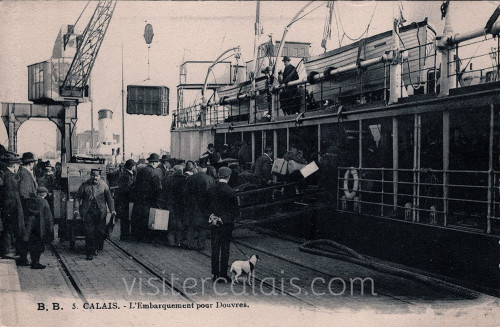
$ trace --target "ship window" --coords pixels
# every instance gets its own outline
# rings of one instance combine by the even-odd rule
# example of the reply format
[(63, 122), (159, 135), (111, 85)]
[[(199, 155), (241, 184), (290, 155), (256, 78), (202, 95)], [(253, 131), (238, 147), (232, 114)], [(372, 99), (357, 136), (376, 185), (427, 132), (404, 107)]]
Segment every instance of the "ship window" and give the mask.
[(443, 146), (442, 142), (443, 136), (443, 128), (442, 112), (436, 112), (434, 113), (421, 114), (421, 128), (420, 163), (420, 168), (429, 168), (438, 170), (442, 169), (443, 156), (442, 151)]
[(486, 225), (488, 193), (489, 140), (490, 112), (489, 107), (472, 108), (450, 111), (450, 146), (449, 151), (450, 167), (448, 192), (449, 196), (449, 224), (484, 229)]

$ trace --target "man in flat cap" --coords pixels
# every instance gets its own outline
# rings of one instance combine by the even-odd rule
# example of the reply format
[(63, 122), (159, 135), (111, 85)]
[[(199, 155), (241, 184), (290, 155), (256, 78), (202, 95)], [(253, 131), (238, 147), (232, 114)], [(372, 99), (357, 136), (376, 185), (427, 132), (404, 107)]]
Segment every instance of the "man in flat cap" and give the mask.
[(149, 214), (150, 208), (158, 208), (158, 200), (161, 190), (161, 184), (160, 175), (157, 170), (160, 160), (159, 154), (152, 153), (148, 159), (148, 165), (145, 167), (138, 170), (135, 183), (132, 192), (132, 197), (134, 204), (132, 215), (131, 227), (132, 227), (131, 236), (141, 241), (152, 241), (152, 233), (149, 232), (148, 228)]
[(129, 206), (129, 203), (133, 201), (131, 201), (131, 193), (135, 180), (135, 176), (136, 164), (133, 159), (130, 159), (125, 162), (123, 169), (120, 173), (118, 183), (118, 188), (115, 192), (115, 204), (117, 213), (117, 217), (120, 221), (120, 240), (127, 240), (130, 236)]
[(85, 233), (86, 260), (92, 260), (94, 255), (97, 255), (103, 248), (105, 236), (107, 211), (111, 211), (111, 219), (113, 219), (116, 215), (113, 199), (109, 187), (101, 178), (101, 169), (92, 169), (90, 180), (83, 182), (75, 196), (74, 211), (74, 216), (80, 216), (84, 219)]
[[(280, 95), (280, 100), (281, 108), (285, 114), (289, 114), (298, 113), (300, 109), (301, 98), (297, 88), (297, 86), (286, 86), (283, 91)], [(284, 55), (283, 60), (285, 66), (284, 70), (278, 73), (278, 79), (281, 84), (285, 84), (299, 79), (296, 67), (291, 64), (290, 57)]]
[(211, 266), (214, 281), (219, 281), (226, 282), (229, 280), (227, 272), (229, 257), (231, 236), (234, 228), (234, 221), (239, 215), (239, 210), (236, 192), (227, 185), (231, 175), (231, 169), (227, 167), (221, 167), (218, 171), (219, 180), (210, 190), (210, 213), (209, 220), (211, 231)]

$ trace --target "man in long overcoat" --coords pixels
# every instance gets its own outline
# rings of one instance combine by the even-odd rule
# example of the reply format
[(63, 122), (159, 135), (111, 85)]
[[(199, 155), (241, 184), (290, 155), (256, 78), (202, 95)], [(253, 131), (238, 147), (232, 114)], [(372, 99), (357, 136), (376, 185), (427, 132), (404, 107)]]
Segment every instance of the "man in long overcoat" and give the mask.
[(44, 265), (40, 264), (40, 258), (45, 249), (45, 244), (50, 243), (53, 239), (53, 218), (49, 204), (45, 198), (49, 191), (44, 187), (38, 187), (37, 190), (38, 195), (27, 204), (27, 207), (24, 213), (26, 225), (26, 230), (28, 247), (31, 259), (31, 269), (43, 269), (47, 267)]
[[(27, 152), (22, 154), (22, 165), (19, 169), (19, 194), (21, 201), (23, 212), (27, 211), (29, 206), (37, 194), (37, 184), (34, 173), (34, 168), (36, 161), (32, 152)], [(20, 257), (18, 265), (28, 265), (27, 257), (28, 253), (28, 232), (26, 232), (23, 238), (19, 240), (18, 245), (18, 253)]]
[[(19, 174), (18, 176), (19, 165), (21, 161), (18, 156), (12, 153), (4, 154), (3, 161), (7, 167), (3, 171), (3, 185), (0, 189), (0, 206), (2, 214), (2, 218), (3, 230), (0, 235), (0, 256), (5, 257), (13, 257), (15, 254), (10, 252), (11, 245), (18, 247), (18, 241), (23, 239), (25, 232), (24, 219), (21, 201), (19, 194)], [(18, 264), (26, 264), (26, 262), (19, 261)]]
[(117, 213), (117, 218), (120, 219), (120, 240), (127, 240), (130, 236), (129, 206), (129, 203), (133, 201), (131, 201), (131, 193), (135, 179), (135, 174), (136, 164), (133, 159), (130, 159), (125, 162), (124, 169), (120, 173), (118, 184), (118, 188), (115, 192), (115, 205)]
[(75, 196), (74, 209), (74, 213), (75, 217), (79, 215), (83, 218), (85, 229), (85, 237), (86, 259), (91, 261), (96, 254), (103, 249), (105, 236), (107, 212), (108, 206), (111, 213), (112, 220), (116, 215), (113, 199), (109, 187), (101, 178), (101, 169), (91, 169), (91, 178), (82, 184)]
[(213, 178), (207, 175), (207, 166), (205, 162), (202, 162), (197, 173), (187, 178), (186, 183), (186, 207), (185, 216), (187, 225), (186, 244), (187, 248), (200, 249), (204, 249), (205, 245), (206, 235), (205, 235), (207, 224), (206, 224), (209, 214), (208, 210), (210, 202), (209, 201), (209, 190), (214, 184)]
[(160, 195), (161, 187), (160, 173), (157, 169), (160, 159), (156, 153), (152, 153), (148, 159), (148, 166), (139, 169), (136, 178), (132, 193), (132, 197), (134, 204), (131, 221), (132, 233), (132, 237), (133, 237), (140, 241), (151, 241), (152, 235), (148, 229), (149, 214), (150, 208), (158, 208), (158, 199)]
[(167, 198), (166, 201), (169, 212), (169, 220), (167, 236), (168, 244), (171, 246), (180, 246), (183, 241), (185, 228), (186, 226), (184, 214), (186, 209), (186, 182), (187, 176), (183, 174), (183, 167), (177, 164), (174, 168), (174, 174), (166, 178), (164, 185), (170, 191), (166, 194)]
[(231, 177), (231, 169), (227, 167), (222, 167), (218, 170), (219, 179), (210, 190), (210, 194), (209, 219), (211, 231), (211, 266), (214, 281), (218, 280), (227, 282), (229, 280), (227, 273), (232, 232), (234, 228), (234, 220), (239, 216), (239, 210), (237, 198), (235, 191), (228, 186), (228, 181)]

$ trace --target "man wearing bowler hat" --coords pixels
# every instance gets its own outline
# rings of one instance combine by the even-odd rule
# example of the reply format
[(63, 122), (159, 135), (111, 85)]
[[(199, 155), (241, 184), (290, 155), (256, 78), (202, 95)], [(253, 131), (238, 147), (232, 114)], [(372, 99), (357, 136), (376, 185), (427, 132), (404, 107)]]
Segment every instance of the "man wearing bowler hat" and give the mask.
[(130, 235), (140, 241), (151, 241), (152, 233), (149, 232), (148, 227), (149, 214), (150, 208), (158, 208), (158, 199), (160, 195), (161, 185), (160, 175), (157, 170), (160, 160), (159, 154), (152, 153), (147, 160), (148, 160), (148, 165), (138, 171), (132, 193), (132, 198), (134, 205), (132, 213), (131, 224), (132, 230)]
[(105, 236), (106, 225), (107, 209), (111, 210), (111, 219), (113, 220), (116, 215), (113, 199), (109, 187), (101, 178), (101, 169), (91, 169), (91, 177), (81, 185), (75, 197), (74, 210), (74, 217), (80, 216), (84, 219), (85, 233), (86, 260), (92, 260), (94, 255), (97, 255), (103, 248)]
[[(36, 203), (32, 203), (37, 194), (37, 188), (38, 186), (34, 174), (34, 167), (37, 160), (35, 158), (33, 153), (29, 152), (25, 152), (22, 156), (22, 165), (19, 169), (19, 193), (24, 214), (28, 211), (28, 207), (36, 206)], [(18, 240), (18, 253), (20, 256), (19, 265), (28, 265), (27, 257), (28, 251), (28, 236), (26, 232), (22, 239)]]
[(159, 163), (158, 168), (161, 172), (160, 180), (161, 178), (162, 182), (169, 174), (173, 174), (173, 171), (171, 171), (170, 156), (168, 155), (162, 155), (161, 159), (160, 160), (160, 165)]
[[(286, 86), (280, 96), (281, 100), (281, 108), (285, 114), (299, 113), (300, 109), (300, 105), (301, 99), (298, 92), (297, 86)], [(290, 57), (284, 55), (283, 60), (285, 66), (284, 70), (278, 73), (278, 79), (281, 84), (285, 84), (299, 79), (296, 67), (291, 64)]]
[[(15, 244), (17, 248), (20, 244), (16, 241), (22, 240), (25, 232), (24, 219), (22, 206), (19, 194), (19, 177), (18, 172), (21, 161), (17, 154), (10, 152), (5, 152), (2, 156), (2, 161), (5, 166), (3, 170), (3, 185), (0, 189), (0, 209), (2, 213), (2, 221), (3, 229), (0, 234), (0, 257), (7, 258), (13, 258), (14, 254), (11, 251), (11, 246)], [(18, 264), (25, 265), (29, 265), (25, 257), (25, 261), (18, 261)]]

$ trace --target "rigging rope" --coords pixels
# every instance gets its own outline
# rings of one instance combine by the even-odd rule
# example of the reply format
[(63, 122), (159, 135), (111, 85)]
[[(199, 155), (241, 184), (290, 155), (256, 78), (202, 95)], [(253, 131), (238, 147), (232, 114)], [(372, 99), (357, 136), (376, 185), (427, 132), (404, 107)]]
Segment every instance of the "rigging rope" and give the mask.
[(378, 3), (376, 3), (373, 11), (366, 29), (365, 30), (359, 37), (355, 38), (350, 37), (345, 31), (340, 16), (340, 11), (338, 14), (340, 23), (343, 31), (343, 34), (342, 41), (344, 36), (348, 38), (350, 40), (354, 42), (360, 40), (365, 34), (367, 35), (369, 31), (369, 29), (373, 20), (374, 16)]
[(301, 19), (308, 15), (309, 14), (323, 6), (324, 5), (322, 2), (322, 4), (311, 10), (303, 15), (299, 17), (293, 21), (287, 26), (289, 26)]
[(328, 1), (327, 6), (329, 9), (325, 22), (324, 28), (322, 41), (321, 42), (321, 46), (324, 50), (326, 53), (326, 46), (327, 40), (331, 40), (331, 27), (333, 15), (334, 5), (334, 1)]

